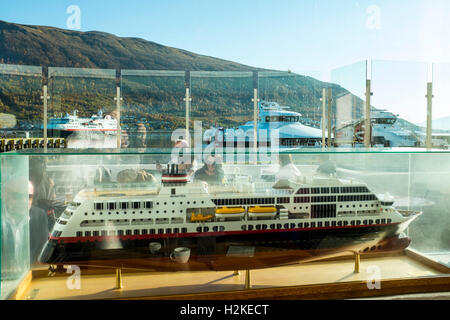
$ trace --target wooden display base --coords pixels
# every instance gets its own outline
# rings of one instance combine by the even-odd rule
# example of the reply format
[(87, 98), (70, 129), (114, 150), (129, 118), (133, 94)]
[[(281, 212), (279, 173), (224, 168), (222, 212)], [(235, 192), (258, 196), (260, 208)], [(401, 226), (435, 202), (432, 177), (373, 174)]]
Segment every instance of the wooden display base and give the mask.
[(401, 294), (450, 291), (450, 269), (430, 260), (411, 250), (398, 253), (386, 255), (373, 255), (369, 257), (355, 255), (344, 258), (265, 269), (232, 271), (191, 271), (169, 272), (148, 272), (118, 267), (106, 269), (92, 266), (81, 270), (80, 284), (79, 289), (69, 289), (68, 281), (72, 274), (64, 273), (48, 276), (48, 269), (37, 269), (33, 271), (33, 279), (23, 294), (14, 298), (39, 300), (54, 299), (206, 299), (338, 299), (384, 296)]

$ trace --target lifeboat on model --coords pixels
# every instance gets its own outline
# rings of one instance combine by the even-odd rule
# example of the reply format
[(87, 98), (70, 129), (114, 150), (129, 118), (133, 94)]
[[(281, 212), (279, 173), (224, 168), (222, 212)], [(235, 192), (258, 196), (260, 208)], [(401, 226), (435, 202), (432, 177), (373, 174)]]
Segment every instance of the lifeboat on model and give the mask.
[(243, 217), (245, 213), (245, 209), (242, 207), (220, 207), (215, 210), (215, 213), (218, 218), (241, 218)]
[(198, 213), (197, 215), (194, 213), (192, 213), (190, 221), (193, 222), (202, 222), (210, 220), (213, 218), (213, 215), (209, 214), (210, 215), (203, 215), (202, 213)]
[(248, 213), (249, 217), (273, 217), (276, 215), (277, 211), (276, 207), (270, 206), (253, 206), (248, 209)]

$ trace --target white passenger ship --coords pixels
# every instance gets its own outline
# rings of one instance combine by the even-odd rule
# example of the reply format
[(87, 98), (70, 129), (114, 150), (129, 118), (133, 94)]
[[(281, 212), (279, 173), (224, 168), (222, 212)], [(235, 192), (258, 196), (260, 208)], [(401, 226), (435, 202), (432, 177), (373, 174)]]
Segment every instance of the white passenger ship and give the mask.
[[(302, 121), (309, 120), (304, 118), (300, 113), (288, 110), (288, 106), (280, 106), (278, 103), (269, 101), (262, 101), (258, 103), (259, 109), (257, 128), (256, 128), (258, 140), (257, 142), (258, 146), (265, 146), (269, 147), (275, 144), (279, 149), (298, 147), (316, 147), (321, 146), (322, 140), (322, 130), (303, 124)], [(208, 129), (205, 133), (205, 143), (208, 144), (214, 141), (215, 145), (221, 145), (228, 146), (233, 143), (236, 146), (244, 146), (247, 148), (253, 144), (254, 124), (252, 120), (235, 129), (215, 128), (215, 127)]]
[(103, 116), (101, 109), (98, 113), (93, 115), (89, 118), (81, 118), (77, 116), (77, 110), (71, 115), (67, 113), (63, 116), (50, 118), (47, 127), (50, 136), (66, 137), (75, 132), (101, 132), (107, 134), (117, 134), (117, 120), (109, 115)]
[[(367, 252), (408, 246), (409, 240), (398, 237), (420, 213), (396, 210), (393, 206), (394, 201), (375, 195), (365, 184), (329, 176), (303, 176), (299, 182), (281, 180), (273, 185), (246, 183), (212, 186), (202, 182), (188, 182), (186, 174), (180, 172), (173, 164), (162, 177), (161, 184), (153, 187), (131, 188), (100, 188), (84, 190), (77, 195), (58, 220), (50, 237), (41, 254), (40, 261), (49, 264), (69, 264), (112, 263), (141, 259), (154, 269), (178, 270), (168, 255), (176, 246), (190, 247), (194, 269), (236, 270), (236, 251), (252, 252), (244, 258), (248, 268), (261, 268), (298, 261), (314, 260), (344, 252)], [(163, 250), (159, 256), (152, 257), (148, 249), (149, 242), (162, 243)]]

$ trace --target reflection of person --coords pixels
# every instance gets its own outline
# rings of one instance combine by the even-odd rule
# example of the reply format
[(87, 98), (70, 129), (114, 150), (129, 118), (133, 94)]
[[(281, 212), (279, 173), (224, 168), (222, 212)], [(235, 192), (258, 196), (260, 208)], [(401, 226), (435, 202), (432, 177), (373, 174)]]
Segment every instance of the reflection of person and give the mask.
[(291, 154), (282, 154), (279, 156), (280, 164), (280, 169), (275, 175), (276, 180), (280, 180), (284, 179), (289, 180), (289, 179), (294, 180), (298, 177), (302, 176), (300, 172), (293, 162)]
[(205, 165), (194, 174), (194, 179), (206, 182), (210, 184), (218, 184), (223, 183), (224, 179), (224, 173), (220, 163), (219, 164), (214, 156), (208, 156), (205, 161)]
[(33, 194), (32, 205), (38, 208), (40, 208), (46, 211), (48, 215), (50, 220), (54, 223), (55, 219), (54, 215), (55, 213), (56, 197), (55, 186), (53, 180), (47, 175), (46, 164), (46, 157), (30, 157), (29, 168), (29, 178), (32, 184), (34, 192)]
[(30, 263), (33, 264), (37, 262), (39, 255), (47, 240), (50, 232), (53, 225), (46, 212), (41, 208), (32, 205), (34, 192), (32, 183), (29, 181), (29, 212), (30, 218), (29, 222), (30, 236)]
[[(197, 169), (197, 163), (193, 155), (183, 155), (181, 150), (180, 153), (174, 154), (172, 155), (171, 159), (168, 164), (178, 164), (178, 171), (186, 171), (190, 177)], [(179, 139), (175, 141), (173, 148), (175, 149), (179, 148), (180, 149), (184, 149), (189, 148), (189, 143), (183, 139)], [(158, 171), (162, 172), (164, 168), (158, 163), (156, 167)]]
[(319, 166), (317, 169), (317, 173), (325, 174), (326, 175), (335, 175), (336, 173), (336, 165), (334, 161), (330, 160), (329, 156), (325, 156), (327, 157), (321, 157), (319, 160)]
[[(145, 123), (138, 123), (133, 129), (126, 132), (122, 129), (122, 147), (137, 148), (146, 148), (147, 146), (146, 140), (147, 136), (147, 130), (144, 124)], [(124, 147), (124, 135), (125, 135), (127, 139), (126, 139), (128, 144)]]
[(128, 131), (125, 129), (121, 129), (120, 134), (120, 140), (121, 148), (128, 148), (130, 145), (129, 137), (128, 135)]
[[(30, 256), (29, 258), (27, 233), (28, 223), (29, 222), (28, 215), (26, 178), (22, 176), (16, 176), (2, 183), (2, 196), (8, 201), (2, 201), (1, 234), (1, 280), (18, 280), (28, 269)], [(1, 293), (3, 299), (3, 289)]]

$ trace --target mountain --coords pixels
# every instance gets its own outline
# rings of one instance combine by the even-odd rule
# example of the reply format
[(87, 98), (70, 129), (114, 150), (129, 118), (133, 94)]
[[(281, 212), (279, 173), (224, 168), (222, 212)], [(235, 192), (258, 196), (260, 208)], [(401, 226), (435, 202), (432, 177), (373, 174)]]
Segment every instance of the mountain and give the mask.
[[(49, 67), (93, 68), (110, 69), (217, 71), (271, 71), (165, 46), (138, 38), (124, 38), (98, 31), (84, 32), (73, 31), (43, 26), (22, 25), (0, 21), (0, 63)], [(144, 119), (151, 129), (172, 129), (184, 126), (184, 78), (158, 77), (122, 76), (121, 83), (123, 98), (122, 119)], [(234, 126), (251, 119), (253, 115), (253, 109), (251, 101), (253, 94), (252, 78), (230, 77), (218, 78), (207, 76), (193, 79), (191, 84), (192, 98), (191, 120), (200, 120), (225, 126)], [(76, 109), (81, 116), (89, 116), (100, 109), (110, 112), (115, 109), (115, 82), (109, 79), (75, 78), (67, 76), (48, 80), (49, 91), (51, 98), (48, 110), (49, 115), (70, 112)], [(320, 119), (321, 113), (322, 88), (333, 88), (333, 110), (336, 110), (336, 98), (350, 94), (347, 90), (335, 84), (322, 82), (311, 77), (294, 74), (289, 74), (285, 77), (262, 77), (259, 83), (261, 98), (287, 105), (311, 119)], [(0, 112), (15, 114), (19, 122), (42, 122), (41, 84), (39, 79), (0, 74)], [(357, 102), (356, 112), (352, 111), (355, 118), (362, 116), (363, 105), (361, 100), (355, 97)]]
[(193, 70), (226, 71), (260, 70), (260, 69), (220, 59), (197, 54), (183, 50), (165, 46), (138, 38), (123, 38), (110, 34), (96, 31), (86, 32), (71, 31), (52, 27), (24, 25), (16, 24), (0, 21), (0, 63), (12, 64), (63, 67), (118, 69), (169, 70)]
[[(432, 120), (432, 127), (433, 131), (437, 131), (435, 130), (442, 131), (447, 131), (447, 133), (450, 129), (450, 116), (446, 117), (444, 117)], [(426, 121), (419, 124), (417, 126), (426, 127)]]

